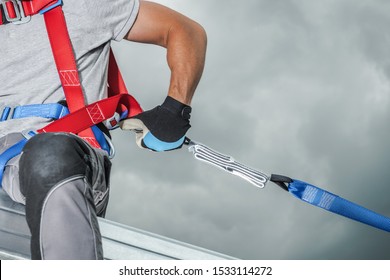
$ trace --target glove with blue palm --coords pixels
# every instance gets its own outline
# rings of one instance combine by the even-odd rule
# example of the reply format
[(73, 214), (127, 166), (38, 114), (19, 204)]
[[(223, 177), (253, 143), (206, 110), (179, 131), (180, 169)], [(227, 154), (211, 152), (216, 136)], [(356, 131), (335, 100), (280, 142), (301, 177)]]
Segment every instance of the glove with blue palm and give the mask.
[(154, 151), (167, 151), (181, 148), (185, 140), (185, 135), (190, 127), (190, 120), (191, 107), (180, 102), (169, 96), (167, 97), (161, 106), (158, 106), (151, 110), (143, 112), (134, 117), (125, 120), (120, 123), (120, 127), (124, 130), (136, 131), (136, 142), (139, 147), (148, 149)]

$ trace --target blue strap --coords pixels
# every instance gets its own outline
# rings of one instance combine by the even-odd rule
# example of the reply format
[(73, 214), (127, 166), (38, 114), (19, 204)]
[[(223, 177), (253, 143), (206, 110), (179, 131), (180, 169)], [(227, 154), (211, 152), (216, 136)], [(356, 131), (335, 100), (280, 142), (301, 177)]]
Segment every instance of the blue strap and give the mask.
[(97, 141), (100, 145), (103, 150), (105, 150), (109, 155), (111, 151), (111, 148), (108, 143), (105, 137), (103, 132), (95, 125), (91, 127), (91, 128)]
[(33, 132), (29, 132), (28, 135), (29, 137), (24, 138), (6, 150), (1, 154), (0, 155), (0, 186), (1, 184), (5, 167), (8, 161), (19, 154), (20, 154), (24, 146), (27, 142), (31, 135), (31, 137), (36, 134)]
[(10, 116), (14, 119), (19, 118), (32, 117), (32, 116), (36, 117), (40, 117), (50, 119), (58, 119), (68, 114), (69, 110), (64, 106), (58, 103), (51, 103), (49, 104), (39, 104), (27, 105), (15, 107), (14, 111), (13, 116)]
[(69, 113), (68, 108), (58, 103), (52, 103), (48, 104), (37, 104), (18, 106), (14, 108), (11, 114), (12, 108), (10, 107), (5, 107), (1, 115), (0, 121), (5, 121), (8, 119), (15, 119), (31, 117), (40, 117), (49, 119), (53, 119), (55, 120), (61, 118)]
[(11, 110), (11, 107), (5, 107), (3, 110), (2, 115), (1, 113), (0, 121), (3, 122), (1, 121), (6, 121), (8, 117)]
[[(3, 175), (6, 165), (8, 162), (10, 160), (21, 153), (24, 146), (30, 138), (36, 134), (36, 133), (31, 131), (27, 134), (25, 138), (24, 138), (7, 149), (2, 153), (0, 155), (0, 186), (1, 188), (1, 184), (3, 176)], [(93, 126), (92, 129), (95, 135), (97, 140), (101, 146), (103, 150), (107, 151), (108, 154), (110, 154), (111, 149), (106, 140), (103, 133), (97, 126)]]
[(43, 14), (53, 9), (58, 6), (60, 6), (64, 3), (63, 2), (62, 0), (58, 0), (57, 2), (50, 6), (46, 8), (41, 10), (41, 11), (38, 13)]
[(309, 184), (298, 180), (293, 180), (288, 186), (288, 191), (296, 197), (308, 203), (326, 210), (369, 225), (386, 231), (390, 233), (390, 218), (377, 213), (331, 193)]
[(185, 136), (184, 136), (175, 142), (166, 142), (162, 141), (157, 138), (150, 132), (148, 132), (143, 139), (143, 145), (147, 148), (151, 149), (158, 152), (166, 151), (176, 149), (182, 145), (183, 145), (185, 138)]

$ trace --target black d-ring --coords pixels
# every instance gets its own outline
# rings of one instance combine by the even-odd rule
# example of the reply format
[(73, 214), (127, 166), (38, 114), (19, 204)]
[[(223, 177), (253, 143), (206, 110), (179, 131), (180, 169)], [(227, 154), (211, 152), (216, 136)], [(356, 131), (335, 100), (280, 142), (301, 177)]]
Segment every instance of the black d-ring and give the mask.
[(292, 179), (286, 176), (274, 174), (272, 174), (270, 178), (270, 180), (286, 191), (289, 191), (288, 184), (292, 183), (293, 181)]

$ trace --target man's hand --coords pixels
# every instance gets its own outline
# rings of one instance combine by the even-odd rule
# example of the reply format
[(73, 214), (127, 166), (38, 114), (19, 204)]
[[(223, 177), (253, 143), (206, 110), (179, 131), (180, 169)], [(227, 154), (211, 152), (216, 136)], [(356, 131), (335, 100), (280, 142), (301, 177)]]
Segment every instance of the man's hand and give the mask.
[(181, 148), (184, 142), (186, 133), (191, 126), (189, 120), (190, 119), (191, 107), (184, 104), (168, 96), (162, 105), (148, 111), (146, 111), (132, 118), (125, 120), (120, 123), (120, 127), (124, 130), (131, 130), (136, 132), (136, 141), (139, 147), (149, 149), (155, 151), (166, 151)]

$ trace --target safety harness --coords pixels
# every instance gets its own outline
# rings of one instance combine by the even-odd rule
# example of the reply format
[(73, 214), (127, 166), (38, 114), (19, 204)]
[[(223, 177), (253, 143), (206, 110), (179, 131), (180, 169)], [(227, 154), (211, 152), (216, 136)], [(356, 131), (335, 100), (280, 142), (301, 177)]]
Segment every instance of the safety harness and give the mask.
[(0, 121), (5, 121), (9, 119), (32, 117), (42, 117), (54, 120), (46, 126), (36, 131), (22, 132), (25, 138), (8, 149), (0, 155), (0, 183), (5, 164), (13, 157), (19, 154), (27, 140), (37, 133), (58, 132), (63, 132), (76, 134), (88, 142), (91, 146), (109, 151), (111, 147), (107, 142), (104, 135), (96, 125), (103, 123), (107, 129), (117, 128), (119, 121), (136, 115), (142, 112), (140, 105), (128, 92), (112, 51), (110, 51), (108, 70), (108, 98), (86, 105), (78, 70), (64, 14), (62, 8), (63, 4), (62, 0), (0, 0), (0, 25), (9, 24), (20, 24), (27, 23), (31, 17), (38, 14), (43, 15), (54, 59), (65, 96), (66, 105), (58, 103), (52, 104), (36, 104), (14, 107), (16, 108), (7, 107), (1, 112)]

